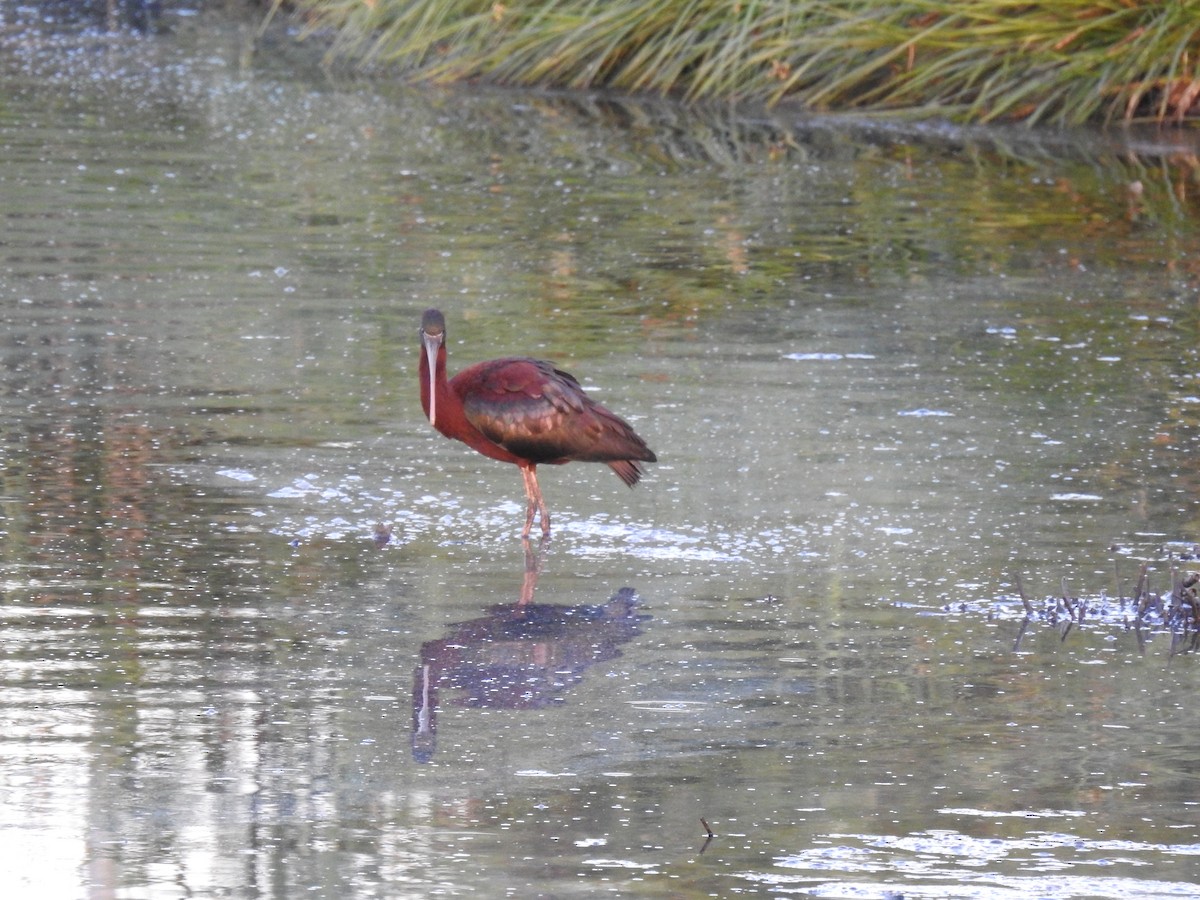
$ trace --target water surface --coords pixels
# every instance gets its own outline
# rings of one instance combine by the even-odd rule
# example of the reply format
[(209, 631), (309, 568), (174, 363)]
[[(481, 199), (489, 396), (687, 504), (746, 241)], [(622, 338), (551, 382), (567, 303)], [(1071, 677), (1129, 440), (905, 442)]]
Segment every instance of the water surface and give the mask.
[[(1144, 562), (1157, 594), (1189, 567), (1197, 535), (1195, 443), (1200, 425), (1195, 206), (1188, 135), (1018, 135), (896, 128), (602, 97), (409, 88), (323, 75), (310, 54), (219, 11), (168, 10), (161, 35), (39, 23), (29, 8), (3, 3), (0, 132), (3, 473), (0, 578), (0, 882), (8, 896), (455, 896), (1200, 897), (1195, 695), (1200, 657), (1155, 619), (1137, 630), (1130, 598)], [(550, 546), (523, 548), (519, 473), (434, 434), (417, 403), (417, 323), (434, 303), (448, 314), (451, 368), (512, 352), (551, 357), (642, 432), (661, 460), (633, 492), (600, 466), (545, 467), (541, 480), (556, 523)], [(1082, 624), (1062, 613), (1025, 619), (1015, 576), (1041, 613), (1063, 591), (1092, 605)]]

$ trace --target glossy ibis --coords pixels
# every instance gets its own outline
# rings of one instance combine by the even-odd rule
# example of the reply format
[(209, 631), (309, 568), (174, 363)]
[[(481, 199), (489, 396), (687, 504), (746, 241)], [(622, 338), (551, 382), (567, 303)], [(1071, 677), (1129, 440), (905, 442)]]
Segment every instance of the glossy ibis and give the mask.
[(420, 359), (421, 404), (433, 427), (444, 435), (463, 442), (488, 457), (517, 465), (521, 471), (528, 503), (523, 538), (529, 536), (536, 511), (540, 513), (543, 535), (550, 534), (550, 518), (536, 476), (537, 464), (562, 464), (572, 461), (604, 462), (631, 488), (643, 474), (641, 462), (656, 462), (656, 456), (628, 423), (588, 397), (576, 379), (547, 362), (525, 357), (507, 357), (473, 364), (448, 380), (446, 373), (446, 322), (440, 310), (430, 309), (423, 314), (420, 333), (424, 350)]

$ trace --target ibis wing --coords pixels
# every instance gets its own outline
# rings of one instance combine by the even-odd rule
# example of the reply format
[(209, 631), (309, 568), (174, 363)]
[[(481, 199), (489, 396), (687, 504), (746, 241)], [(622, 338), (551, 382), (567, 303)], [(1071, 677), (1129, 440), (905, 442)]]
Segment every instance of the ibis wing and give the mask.
[(628, 424), (589, 398), (574, 377), (544, 361), (525, 358), (505, 358), (478, 364), (460, 372), (449, 384), (461, 397), (467, 420), (490, 440), (516, 455), (536, 463), (563, 462), (568, 460), (603, 461), (630, 459), (653, 459), (653, 455)]

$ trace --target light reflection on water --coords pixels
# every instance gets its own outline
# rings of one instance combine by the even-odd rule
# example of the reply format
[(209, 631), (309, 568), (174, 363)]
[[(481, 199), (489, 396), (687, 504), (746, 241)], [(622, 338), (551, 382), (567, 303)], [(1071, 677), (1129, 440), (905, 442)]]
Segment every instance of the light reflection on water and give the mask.
[[(1145, 559), (1160, 593), (1173, 577), (1163, 560), (1195, 549), (1196, 332), (1186, 216), (1125, 222), (1124, 182), (1068, 152), (1024, 162), (978, 150), (968, 163), (940, 143), (819, 128), (780, 140), (779, 127), (603, 98), (387, 91), (244, 68), (238, 35), (199, 36), (184, 24), (170, 40), (84, 35), (88, 48), (22, 41), (0, 77), (13, 88), (1, 122), (8, 229), (0, 253), (4, 551), (0, 583), (0, 884), (5, 894), (426, 896), (435, 893), (883, 896), (1197, 896), (1194, 657), (1160, 628), (1131, 629), (1126, 598)], [(530, 584), (518, 475), (433, 435), (415, 401), (416, 322), (432, 297), (451, 313), (452, 367), (509, 351), (553, 356), (644, 434), (663, 460), (633, 492), (599, 467), (547, 468), (542, 477), (557, 528)], [(1041, 611), (1067, 586), (1092, 604), (1083, 624), (1041, 614), (1027, 624), (1013, 582), (1019, 573)]]
[[(1148, 878), (1109, 877), (1107, 870), (1114, 865), (1153, 866), (1166, 857), (1200, 854), (1200, 844), (1166, 846), (1124, 841), (1084, 841), (1071, 834), (1033, 831), (1019, 839), (978, 838), (951, 830), (936, 830), (899, 837), (875, 835), (829, 835), (827, 845), (775, 861), (782, 871), (768, 875), (746, 874), (746, 880), (789, 892), (800, 890), (812, 897), (880, 896), (880, 884), (872, 880), (856, 882), (855, 876), (885, 874), (894, 896), (935, 898), (1017, 896), (1027, 897), (1086, 896), (1102, 898), (1195, 896), (1195, 885)], [(1082, 813), (1045, 811), (1016, 814), (1033, 818), (1069, 818)], [(839, 873), (839, 880), (829, 883), (829, 872)], [(949, 891), (943, 884), (948, 880), (955, 884)]]

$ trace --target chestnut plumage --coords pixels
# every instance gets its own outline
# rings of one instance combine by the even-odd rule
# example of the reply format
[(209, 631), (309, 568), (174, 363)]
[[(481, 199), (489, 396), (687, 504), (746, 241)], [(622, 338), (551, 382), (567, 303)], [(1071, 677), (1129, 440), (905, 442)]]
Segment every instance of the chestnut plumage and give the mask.
[(631, 488), (643, 475), (642, 462), (656, 462), (656, 456), (628, 423), (591, 399), (573, 376), (544, 361), (523, 357), (508, 357), (477, 363), (446, 379), (446, 319), (438, 309), (429, 309), (423, 314), (420, 334), (423, 346), (420, 361), (421, 404), (432, 425), (444, 435), (461, 441), (486, 456), (517, 465), (521, 470), (528, 502), (523, 537), (528, 537), (537, 512), (544, 536), (550, 534), (550, 519), (536, 476), (537, 464), (562, 464), (572, 461), (604, 462)]

